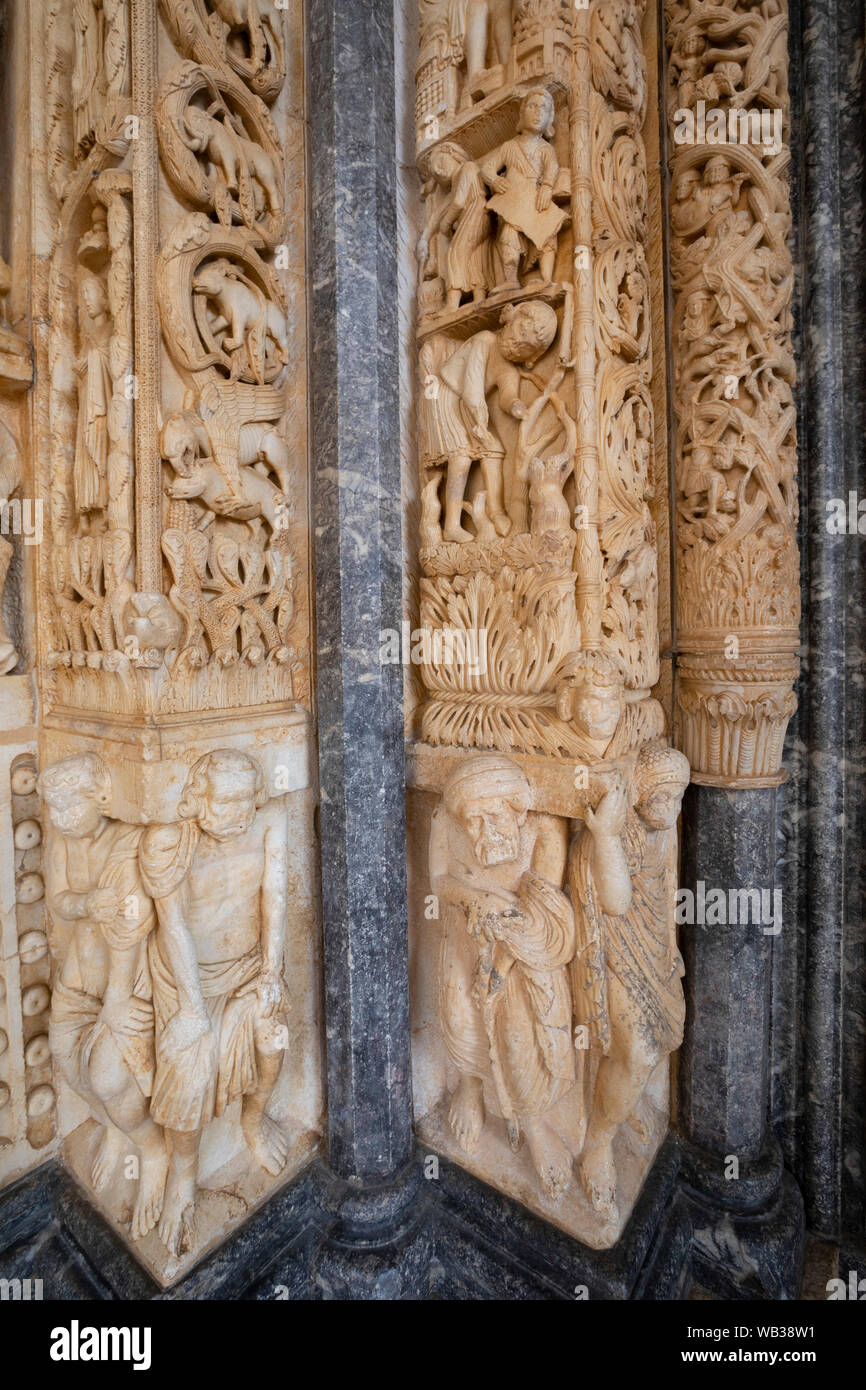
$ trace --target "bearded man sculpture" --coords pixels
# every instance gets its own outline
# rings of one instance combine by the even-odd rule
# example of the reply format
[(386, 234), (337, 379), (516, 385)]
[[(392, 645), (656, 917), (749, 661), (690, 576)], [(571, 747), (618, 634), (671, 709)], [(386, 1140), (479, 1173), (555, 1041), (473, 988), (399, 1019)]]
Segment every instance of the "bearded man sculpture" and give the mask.
[(478, 1145), (486, 1120), (485, 1083), (504, 1121), (510, 1145), (516, 1150), (525, 1133), (534, 1165), (547, 1195), (555, 1201), (571, 1183), (572, 1153), (551, 1122), (549, 1112), (575, 1084), (575, 1060), (571, 1036), (572, 1010), (568, 966), (574, 951), (573, 913), (562, 886), (566, 862), (567, 821), (531, 811), (529, 780), (511, 758), (483, 752), (463, 760), (449, 778), (432, 824), (430, 850), (431, 883), (441, 905), (444, 926), (439, 993), (440, 1019), (448, 1054), (460, 1077), (450, 1108), (449, 1123), (461, 1147), (470, 1154)]

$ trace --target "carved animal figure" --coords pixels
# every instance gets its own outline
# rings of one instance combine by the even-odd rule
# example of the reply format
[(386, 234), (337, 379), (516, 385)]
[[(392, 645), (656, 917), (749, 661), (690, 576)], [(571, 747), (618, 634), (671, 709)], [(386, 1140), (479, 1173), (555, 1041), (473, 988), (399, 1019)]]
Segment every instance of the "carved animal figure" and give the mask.
[[(278, 365), (288, 362), (288, 333), (285, 315), (259, 288), (242, 276), (240, 271), (227, 260), (221, 259), (205, 263), (195, 277), (192, 288), (216, 306), (217, 314), (212, 323), (214, 334), (222, 334), (222, 350), (228, 354), (245, 353), (252, 373), (260, 384), (264, 384), (265, 371), (275, 358)], [(236, 358), (231, 371), (234, 377), (242, 368), (242, 363)]]
[(570, 510), (561, 490), (572, 468), (573, 456), (568, 454), (558, 454), (546, 459), (537, 457), (529, 464), (529, 493), (531, 508), (531, 531), (533, 535), (566, 531), (570, 528)]
[(219, 119), (198, 107), (191, 106), (186, 112), (185, 121), (190, 148), (207, 156), (212, 165), (219, 170), (230, 193), (239, 195), (244, 173), (258, 185), (265, 205), (272, 212), (279, 212), (281, 204), (276, 165), (270, 154), (227, 122)]
[[(215, 514), (241, 521), (249, 521), (263, 516), (274, 532), (284, 530), (287, 506), (284, 496), (270, 480), (253, 469), (245, 468), (241, 474), (241, 497), (227, 493), (222, 475), (211, 458), (196, 458), (194, 462), (173, 481), (166, 485), (166, 493), (174, 499), (199, 499)], [(208, 525), (212, 517), (205, 517), (202, 526)]]

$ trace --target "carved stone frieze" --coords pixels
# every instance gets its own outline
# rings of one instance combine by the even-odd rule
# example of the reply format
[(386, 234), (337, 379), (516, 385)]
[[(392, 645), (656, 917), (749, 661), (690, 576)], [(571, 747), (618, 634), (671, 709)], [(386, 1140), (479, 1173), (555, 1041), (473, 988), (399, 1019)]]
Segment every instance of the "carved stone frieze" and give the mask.
[(684, 1007), (673, 915), (678, 811), (689, 764), (665, 742), (665, 714), (653, 691), (659, 680), (658, 471), (654, 422), (653, 301), (648, 252), (650, 194), (643, 134), (648, 98), (640, 4), (608, 1), (585, 7), (555, 3), (422, 4), (416, 118), (423, 212), (417, 247), (419, 666), (424, 688), (409, 776), (419, 796), (417, 852), (427, 863), (418, 873), (415, 1088), (424, 1139), (594, 1246), (614, 1244), (666, 1124), (667, 1058), (681, 1040)]
[[(47, 835), (47, 922), (20, 932), (28, 952), (45, 932), (44, 970), (52, 982), (50, 1057), (18, 1029), (23, 1060), (6, 1108), (15, 1118), (16, 1162), (56, 1143), (100, 1209), (161, 1283), (170, 1285), (316, 1150), (322, 1126), (317, 917), (313, 894), (313, 795), (310, 788), (310, 608), (308, 575), (303, 17), (301, 7), (247, 0), (48, 0), (44, 33), (32, 29), (34, 132), (44, 128), (45, 144), (33, 161), (37, 208), (33, 317), (39, 367), (32, 404), (36, 495), (46, 499), (45, 532), (37, 563), (40, 792)], [(0, 322), (0, 360), (29, 381), (29, 346)], [(0, 471), (13, 501), (22, 475), (0, 425)], [(0, 661), (16, 662), (15, 641), (0, 630)]]
[(691, 8), (672, 0), (667, 8), (668, 114), (671, 136), (671, 262), (675, 298), (673, 320), (676, 492), (678, 644), (681, 652), (678, 704), (681, 739), (701, 781), (778, 782), (785, 728), (793, 709), (799, 635), (799, 562), (797, 550), (796, 417), (791, 329), (792, 262), (787, 243), (791, 221), (788, 185), (787, 5), (781, 0), (759, 10), (744, 4)]

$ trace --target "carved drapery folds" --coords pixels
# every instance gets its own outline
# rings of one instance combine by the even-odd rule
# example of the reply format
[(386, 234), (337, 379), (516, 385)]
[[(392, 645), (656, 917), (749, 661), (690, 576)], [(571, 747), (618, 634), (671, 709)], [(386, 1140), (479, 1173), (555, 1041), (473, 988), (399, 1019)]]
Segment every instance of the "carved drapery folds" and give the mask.
[(673, 0), (667, 5), (668, 115), (671, 134), (671, 259), (674, 296), (673, 328), (677, 538), (678, 708), (681, 744), (701, 782), (770, 786), (779, 780), (784, 733), (796, 704), (792, 689), (798, 671), (799, 565), (797, 549), (796, 418), (791, 330), (792, 263), (787, 243), (791, 222), (788, 189), (787, 5), (781, 0), (758, 9), (747, 4), (686, 6)]
[(433, 794), (423, 926), (419, 924), (415, 1046), (416, 1102), (424, 1138), (596, 1247), (616, 1241), (666, 1125), (667, 1058), (682, 1038), (683, 1000), (673, 918), (677, 810), (688, 779), (687, 761), (668, 746), (659, 699), (658, 544), (652, 508), (661, 479), (655, 457), (646, 156), (642, 138), (648, 91), (640, 3), (601, 2), (585, 8), (556, 0), (461, 4), (423, 0), (415, 128), (423, 198), (417, 293), (421, 707), (411, 772), (415, 787)]
[(45, 914), (25, 937), (46, 941), (43, 1022), (50, 1019), (54, 1070), (25, 1029), (25, 1055), (49, 1073), (22, 1072), (29, 1123), (53, 1136), (55, 1087), (65, 1158), (157, 1279), (170, 1284), (315, 1150), (321, 1129), (316, 917), (312, 899), (305, 407), (303, 71), (287, 71), (286, 53), (300, 54), (301, 7), (232, 0), (53, 0), (33, 49), (44, 64), (47, 165), (39, 194), (50, 213), (50, 271), (36, 280), (43, 368), (34, 407), (40, 492), (47, 498), (46, 535), (40, 558), (38, 671), (43, 702), (38, 789), (46, 831)]

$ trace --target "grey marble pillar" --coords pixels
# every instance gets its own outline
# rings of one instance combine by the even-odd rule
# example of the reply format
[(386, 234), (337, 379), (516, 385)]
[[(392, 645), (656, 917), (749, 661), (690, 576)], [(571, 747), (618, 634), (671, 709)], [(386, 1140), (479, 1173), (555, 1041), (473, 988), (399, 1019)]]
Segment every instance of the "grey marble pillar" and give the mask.
[(312, 219), (311, 398), (314, 481), (319, 743), (330, 1155), (337, 1226), (316, 1267), (324, 1296), (405, 1297), (406, 1269), (383, 1250), (405, 1241), (414, 1188), (408, 1170), (412, 1151), (402, 689), (402, 667), (380, 664), (381, 630), (401, 627), (401, 501), (399, 472), (393, 16), (390, 0), (310, 0), (309, 15)]
[(792, 179), (795, 200), (796, 311), (800, 392), (799, 437), (804, 608), (804, 657), (797, 718), (790, 728), (785, 760), (793, 776), (779, 796), (785, 899), (801, 924), (798, 944), (787, 937), (777, 963), (773, 1009), (773, 1120), (788, 1163), (802, 1183), (809, 1227), (831, 1239), (858, 1242), (863, 1256), (866, 1215), (866, 901), (866, 685), (864, 667), (866, 536), (855, 528), (834, 535), (827, 524), (832, 499), (866, 500), (866, 192), (863, 128), (866, 82), (863, 55), (866, 19), (860, 0), (794, 0), (791, 7)]
[(775, 945), (795, 924), (786, 920), (784, 898), (776, 883), (776, 788), (747, 791), (692, 785), (684, 801), (682, 887), (694, 894), (695, 920), (681, 927), (687, 1007), (686, 1035), (679, 1062), (683, 1178), (693, 1201), (693, 1257), (698, 1279), (723, 1297), (794, 1298), (799, 1289), (804, 1237), (803, 1205), (798, 1186), (783, 1169), (781, 1150), (769, 1124), (769, 1098), (772, 959)]

